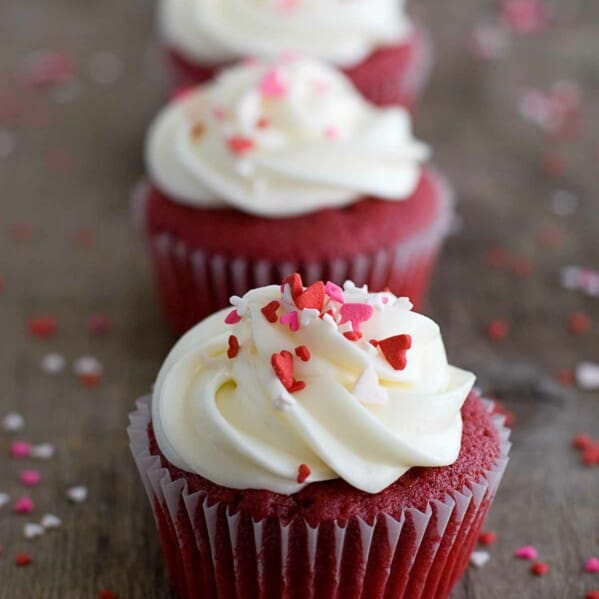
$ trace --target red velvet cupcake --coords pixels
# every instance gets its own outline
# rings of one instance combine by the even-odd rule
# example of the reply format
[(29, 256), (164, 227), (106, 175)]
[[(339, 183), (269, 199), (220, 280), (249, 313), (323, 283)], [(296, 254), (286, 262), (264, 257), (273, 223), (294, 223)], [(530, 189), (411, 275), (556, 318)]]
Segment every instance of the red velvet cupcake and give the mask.
[(248, 57), (272, 59), (285, 52), (296, 52), (326, 61), (343, 70), (368, 100), (381, 106), (400, 105), (410, 108), (417, 100), (428, 78), (432, 62), (432, 49), (428, 36), (421, 27), (415, 27), (406, 14), (403, 2), (399, 0), (295, 0), (270, 0), (260, 3), (253, 0), (233, 4), (232, 0), (161, 0), (159, 14), (159, 25), (174, 89), (207, 82), (228, 65)]
[(233, 301), (234, 309), (215, 314), (184, 336), (169, 355), (157, 379), (153, 396), (139, 401), (129, 429), (132, 450), (153, 509), (171, 580), (182, 599), (252, 599), (256, 597), (355, 597), (409, 599), (445, 599), (465, 569), (506, 464), (509, 447), (508, 432), (486, 403), (471, 389), (474, 375), (448, 365), (438, 325), (411, 310), (409, 302), (388, 292), (375, 294), (349, 284), (343, 289), (330, 282), (304, 287), (298, 274), (279, 285), (257, 289)]
[(147, 141), (147, 159), (150, 181), (143, 207), (159, 290), (167, 317), (174, 330), (181, 333), (205, 316), (224, 306), (232, 294), (241, 294), (251, 287), (273, 283), (297, 269), (308, 283), (324, 277), (340, 283), (347, 279), (409, 296), (418, 307), (423, 300), (429, 277), (452, 216), (451, 194), (442, 176), (424, 164), (428, 148), (412, 138), (409, 115), (399, 107), (380, 109), (362, 99), (343, 75), (315, 61), (291, 59), (273, 64), (256, 62), (239, 66), (224, 73), (215, 83), (190, 93), (170, 104), (155, 121)]

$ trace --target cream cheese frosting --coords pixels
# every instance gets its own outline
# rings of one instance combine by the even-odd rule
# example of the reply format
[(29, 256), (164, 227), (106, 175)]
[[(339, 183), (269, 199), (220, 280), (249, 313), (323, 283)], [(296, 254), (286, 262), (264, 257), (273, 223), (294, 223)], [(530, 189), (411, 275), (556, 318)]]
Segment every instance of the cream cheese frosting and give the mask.
[(423, 163), (429, 156), (428, 147), (413, 138), (409, 113), (400, 107), (379, 108), (365, 101), (345, 76), (324, 63), (295, 56), (288, 56), (273, 62), (250, 61), (227, 70), (212, 83), (189, 92), (163, 109), (151, 127), (146, 142), (146, 160), (151, 180), (174, 201), (203, 208), (232, 207), (251, 214), (276, 218), (301, 215), (329, 207), (343, 207), (369, 195), (393, 202), (407, 199), (417, 187)]
[(354, 66), (379, 47), (402, 42), (411, 32), (411, 24), (406, 15), (403, 0), (161, 0), (159, 7), (159, 28), (165, 43), (189, 59), (205, 63), (219, 64), (249, 56), (271, 59), (284, 51), (296, 51), (343, 66)]
[(152, 405), (154, 431), (162, 452), (172, 464), (224, 486), (239, 489), (265, 489), (284, 494), (293, 494), (310, 483), (342, 478), (349, 484), (368, 493), (380, 492), (411, 468), (451, 465), (459, 456), (462, 426), (460, 409), (475, 381), (474, 374), (448, 365), (440, 330), (432, 320), (411, 311), (410, 301), (387, 292), (371, 293), (348, 282), (343, 287), (319, 282), (305, 289), (298, 274), (292, 276), (281, 286), (269, 286), (250, 291), (243, 297), (232, 297), (233, 308), (219, 312), (196, 326), (177, 343), (160, 370), (154, 389)]

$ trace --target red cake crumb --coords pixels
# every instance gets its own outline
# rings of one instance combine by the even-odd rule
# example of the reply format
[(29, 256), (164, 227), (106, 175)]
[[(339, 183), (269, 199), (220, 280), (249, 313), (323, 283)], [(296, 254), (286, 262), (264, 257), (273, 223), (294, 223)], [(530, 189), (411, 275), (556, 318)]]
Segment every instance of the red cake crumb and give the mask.
[(457, 461), (449, 466), (437, 468), (412, 468), (394, 483), (378, 494), (370, 494), (356, 489), (341, 479), (312, 483), (294, 495), (284, 495), (265, 490), (238, 490), (220, 486), (198, 475), (185, 472), (170, 464), (160, 452), (151, 425), (148, 426), (151, 454), (160, 456), (163, 464), (169, 471), (173, 480), (184, 478), (189, 486), (189, 492), (203, 491), (207, 493), (210, 503), (219, 502), (226, 504), (233, 510), (248, 513), (257, 521), (272, 515), (287, 521), (298, 515), (304, 516), (312, 524), (326, 520), (344, 520), (356, 515), (370, 522), (380, 511), (397, 516), (407, 506), (423, 510), (431, 499), (444, 500), (447, 493), (461, 488), (469, 481), (476, 480), (492, 467), (498, 458), (500, 442), (498, 433), (491, 416), (477, 394), (471, 392), (462, 409), (464, 423), (461, 450)]

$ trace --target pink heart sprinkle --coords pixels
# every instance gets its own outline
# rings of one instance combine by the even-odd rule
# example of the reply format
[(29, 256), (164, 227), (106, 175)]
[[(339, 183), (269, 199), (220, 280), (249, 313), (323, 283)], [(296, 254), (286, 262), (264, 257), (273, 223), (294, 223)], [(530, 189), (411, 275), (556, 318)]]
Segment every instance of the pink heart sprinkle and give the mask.
[(282, 315), (280, 319), (281, 324), (287, 324), (292, 332), (296, 332), (299, 328), (299, 320), (297, 311), (293, 311)]
[(28, 443), (20, 441), (16, 441), (10, 444), (10, 452), (13, 457), (18, 458), (24, 458), (29, 456), (31, 452), (31, 445)]
[(260, 85), (260, 91), (264, 97), (274, 99), (279, 99), (287, 95), (288, 91), (286, 84), (282, 80), (279, 72), (275, 69), (270, 69), (265, 74)]
[(21, 482), (26, 486), (35, 486), (40, 483), (41, 479), (41, 475), (39, 471), (35, 470), (26, 470), (21, 473), (20, 478)]
[(585, 567), (585, 571), (589, 573), (599, 573), (599, 558), (595, 557), (592, 557), (586, 562)]
[(522, 559), (535, 560), (538, 556), (538, 551), (534, 546), (528, 545), (520, 547), (516, 550), (514, 555), (519, 558)]
[(348, 322), (352, 322), (353, 331), (360, 332), (360, 324), (367, 321), (372, 317), (374, 310), (372, 306), (368, 304), (354, 303), (345, 304), (340, 308), (341, 318), (341, 324)]
[(230, 325), (239, 323), (241, 320), (241, 318), (237, 311), (238, 310), (233, 310), (226, 316), (225, 320), (225, 324), (229, 324)]
[(345, 302), (342, 288), (334, 283), (329, 281), (325, 286), (325, 293), (333, 300), (339, 303), (344, 304)]
[(332, 126), (328, 126), (327, 128), (326, 126), (324, 133), (325, 137), (329, 140), (335, 140), (339, 138), (339, 131), (337, 127)]
[(17, 499), (14, 505), (14, 509), (16, 513), (23, 514), (27, 514), (31, 513), (35, 509), (35, 505), (32, 499), (28, 496), (24, 496), (18, 499)]

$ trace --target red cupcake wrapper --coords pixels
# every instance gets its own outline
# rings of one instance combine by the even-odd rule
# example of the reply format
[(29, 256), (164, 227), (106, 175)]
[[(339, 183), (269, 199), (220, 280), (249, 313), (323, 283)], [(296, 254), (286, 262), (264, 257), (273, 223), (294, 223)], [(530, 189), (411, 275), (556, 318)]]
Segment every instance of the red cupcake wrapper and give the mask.
[[(147, 428), (151, 418), (149, 396), (138, 400), (136, 410), (130, 416), (129, 436), (131, 449), (152, 506), (171, 580), (181, 599), (219, 599), (292, 598), (311, 599), (344, 598), (445, 599), (466, 568), (471, 553), (508, 461), (509, 435), (501, 417), (493, 417), (500, 436), (500, 453), (495, 465), (476, 481), (471, 481), (447, 495), (443, 501), (431, 500), (423, 511), (413, 508), (404, 509), (399, 518), (381, 513), (372, 524), (354, 516), (345, 522), (325, 521), (314, 527), (299, 516), (285, 525), (275, 517), (257, 522), (245, 515), (230, 513), (225, 504), (211, 504), (202, 491), (189, 495), (184, 479), (173, 480), (158, 456), (150, 454)], [(487, 402), (490, 412), (493, 403)]]
[[(343, 70), (365, 97), (371, 102), (380, 106), (401, 105), (411, 109), (420, 96), (429, 78), (433, 63), (433, 46), (427, 31), (421, 26), (415, 25), (412, 35), (405, 43), (380, 49), (376, 51), (356, 66)], [(191, 86), (204, 83), (215, 77), (226, 65), (204, 65), (191, 61), (172, 48), (165, 48), (171, 93)]]
[[(439, 190), (441, 207), (436, 220), (427, 229), (393, 246), (381, 248), (374, 253), (364, 253), (327, 260), (291, 263), (278, 263), (267, 260), (251, 261), (241, 256), (231, 257), (210, 254), (187, 246), (184, 241), (168, 233), (155, 234), (149, 238), (149, 248), (152, 255), (157, 286), (166, 318), (175, 333), (183, 333), (205, 317), (227, 306), (231, 295), (242, 295), (250, 289), (280, 282), (289, 274), (299, 272), (307, 285), (319, 280), (329, 280), (341, 284), (348, 279), (360, 286), (366, 284), (373, 290), (389, 289), (397, 295), (409, 297), (417, 311), (422, 306), (433, 270), (453, 217), (453, 194), (446, 180), (437, 173), (436, 178)], [(138, 195), (134, 202), (135, 221), (143, 222), (144, 203)]]

